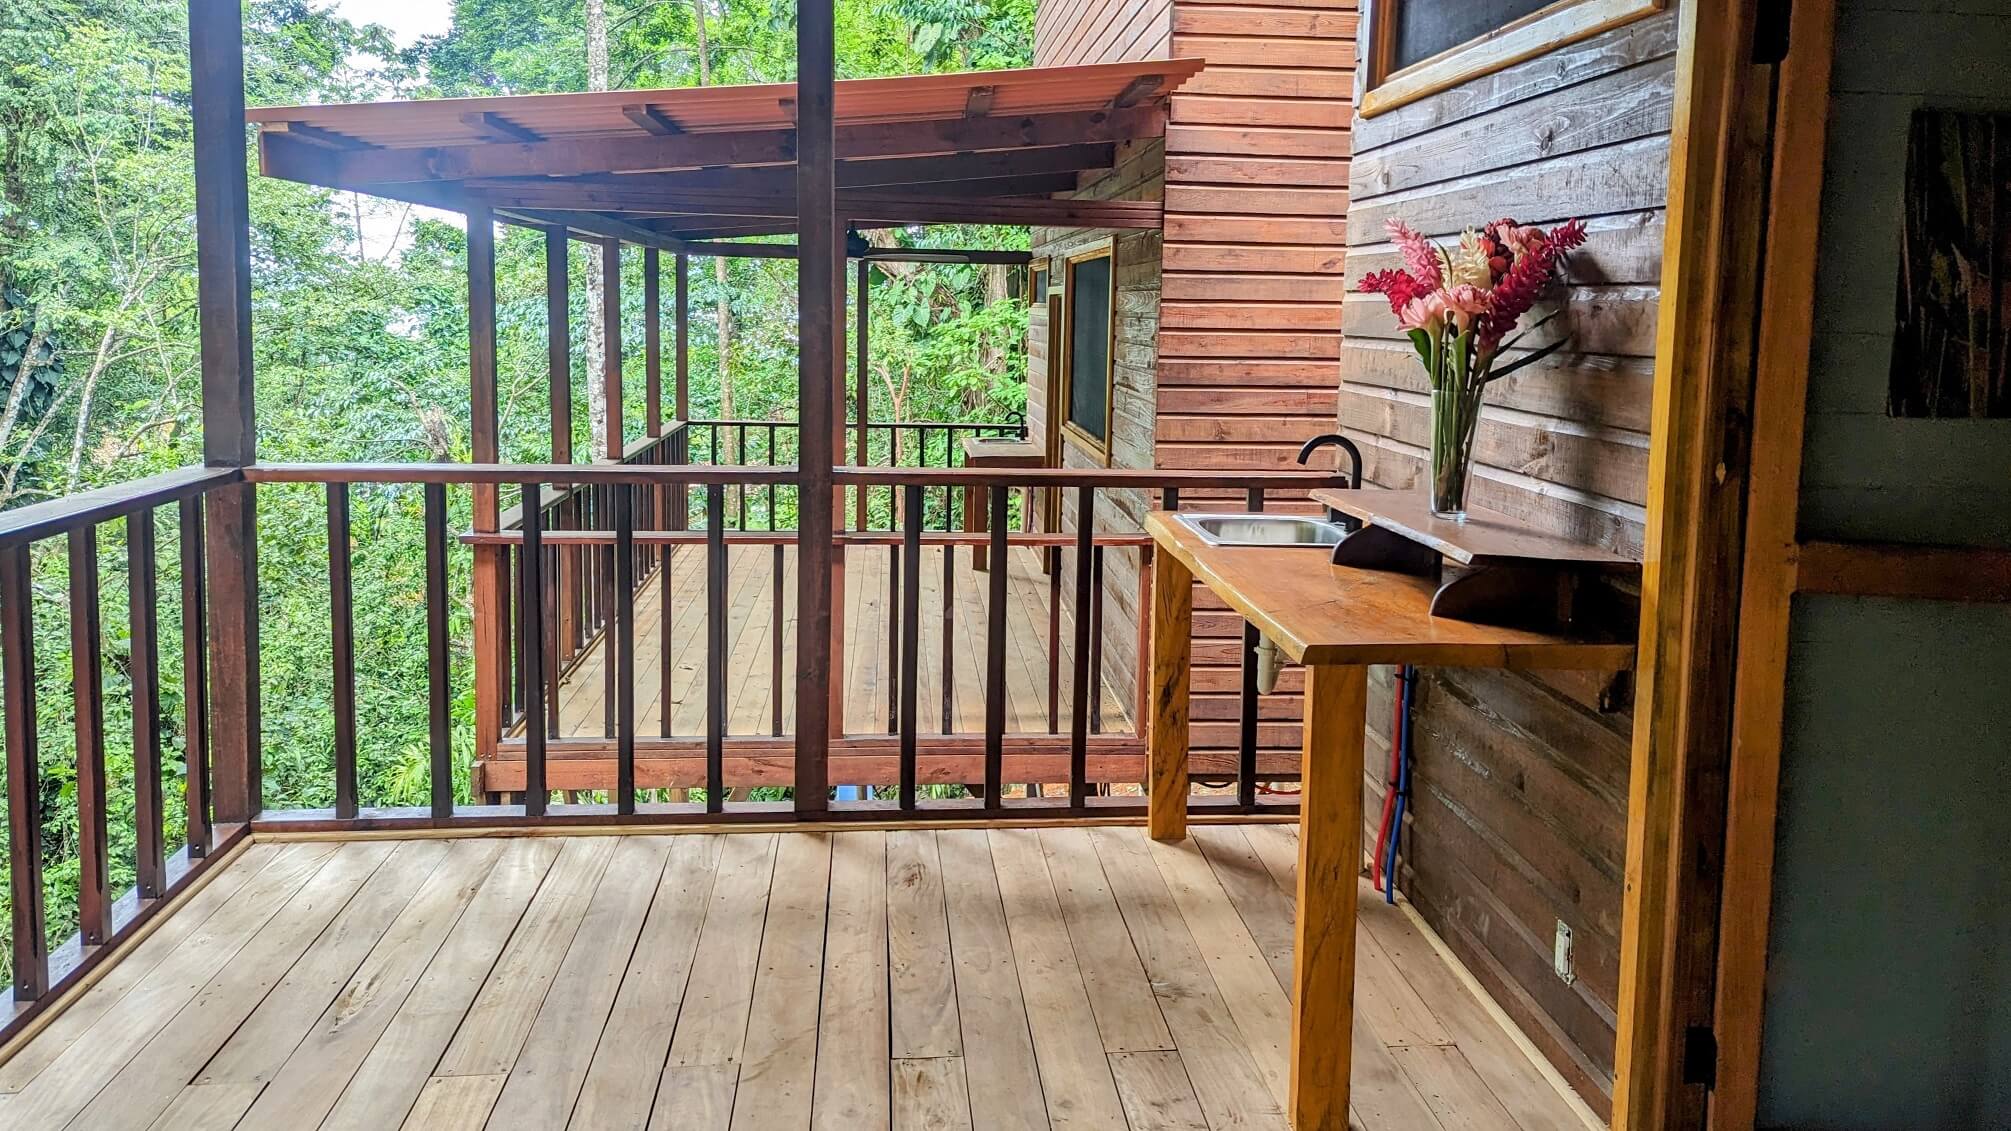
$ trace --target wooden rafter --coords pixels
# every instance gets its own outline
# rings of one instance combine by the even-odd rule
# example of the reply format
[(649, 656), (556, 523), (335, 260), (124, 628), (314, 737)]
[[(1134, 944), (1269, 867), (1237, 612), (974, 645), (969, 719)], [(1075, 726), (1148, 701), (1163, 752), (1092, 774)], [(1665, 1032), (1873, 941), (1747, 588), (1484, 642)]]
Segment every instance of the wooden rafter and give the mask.
[(622, 106), (622, 113), (627, 119), (646, 132), (658, 136), (671, 136), (683, 132), (674, 120), (662, 110), (654, 106), (643, 104), (631, 104)]
[(464, 114), (461, 119), (464, 124), (488, 140), (502, 142), (533, 143), (545, 140), (543, 135), (511, 120), (500, 113), (483, 111)]

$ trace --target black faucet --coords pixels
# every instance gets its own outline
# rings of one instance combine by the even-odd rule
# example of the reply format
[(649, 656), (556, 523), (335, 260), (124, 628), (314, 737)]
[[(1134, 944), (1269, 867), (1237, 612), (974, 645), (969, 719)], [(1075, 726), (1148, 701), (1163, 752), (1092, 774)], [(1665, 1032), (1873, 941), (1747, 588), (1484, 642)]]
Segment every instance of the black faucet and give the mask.
[[(1297, 456), (1297, 463), (1306, 465), (1314, 453), (1324, 447), (1335, 446), (1345, 451), (1350, 459), (1349, 488), (1360, 489), (1362, 482), (1362, 456), (1357, 446), (1350, 440), (1342, 435), (1330, 433), (1318, 435), (1305, 442)], [(1357, 520), (1331, 507), (1327, 507), (1328, 520), (1351, 532), (1359, 526)]]

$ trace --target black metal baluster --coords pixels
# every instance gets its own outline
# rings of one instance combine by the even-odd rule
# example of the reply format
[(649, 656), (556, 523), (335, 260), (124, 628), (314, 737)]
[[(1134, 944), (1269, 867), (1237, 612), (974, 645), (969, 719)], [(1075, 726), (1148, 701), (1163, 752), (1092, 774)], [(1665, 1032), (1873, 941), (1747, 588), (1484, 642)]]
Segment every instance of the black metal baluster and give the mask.
[(718, 482), (707, 485), (707, 634), (706, 657), (707, 677), (706, 704), (707, 812), (723, 813), (724, 796), (723, 747), (725, 721), (726, 613), (727, 564), (724, 534), (724, 486)]
[[(1257, 650), (1261, 635), (1254, 625), (1245, 620), (1242, 632), (1240, 657), (1241, 669), (1239, 708), (1237, 804), (1247, 808), (1256, 805), (1256, 794), (1258, 715), (1258, 669)], [(1247, 493), (1247, 506), (1252, 513), (1264, 510), (1264, 491), (1260, 488), (1251, 488)]]
[(78, 896), (81, 937), (88, 946), (102, 943), (110, 936), (112, 903), (108, 887), (108, 841), (102, 681), (102, 653), (96, 526), (86, 525), (68, 531), (69, 590), (76, 753), (75, 795), (78, 808), (79, 867)]
[[(345, 483), (328, 483), (326, 488), (331, 617), (332, 698), (334, 714), (335, 766), (335, 810), (337, 819), (354, 819), (358, 812), (356, 691), (353, 640), (353, 596), (350, 533), (349, 488)], [(530, 511), (525, 512), (526, 522), (530, 521)]]
[(783, 545), (776, 543), (771, 550), (772, 585), (771, 590), (771, 733), (778, 738), (783, 732), (783, 660), (784, 638), (783, 622), (785, 614), (784, 591), (785, 558)]
[(1047, 647), (1048, 669), (1048, 733), (1059, 734), (1060, 674), (1060, 660), (1061, 572), (1060, 567), (1061, 547), (1054, 546), (1043, 549), (1047, 567), (1049, 621)]
[(604, 548), (597, 547), (595, 553), (600, 562), (598, 591), (601, 599), (599, 622), (602, 628), (602, 674), (603, 738), (616, 738), (618, 683), (620, 675), (614, 654), (614, 641), (611, 629), (611, 618), (615, 603), (616, 548), (610, 541)]
[(141, 899), (158, 898), (165, 889), (165, 825), (161, 779), (160, 694), (157, 595), (158, 582), (154, 514), (151, 507), (131, 513), (127, 518), (130, 670), (132, 701), (136, 853), (136, 886)]
[(898, 712), (898, 683), (890, 676), (900, 667), (901, 657), (899, 609), (901, 594), (902, 547), (890, 543), (888, 547), (889, 559), (888, 567), (889, 579), (887, 611), (888, 633), (888, 733), (897, 734)]
[[(557, 663), (549, 674), (544, 670), (545, 658), (538, 649), (526, 654), (523, 675), (526, 693), (525, 728), (525, 789), (523, 798), (526, 817), (544, 816), (550, 791), (546, 787), (547, 729), (556, 729)], [(536, 508), (525, 508), (522, 530), (524, 566), (520, 580), (522, 587), (520, 611), (526, 625), (525, 638), (541, 637), (543, 620), (545, 555), (542, 515)], [(526, 485), (527, 494), (539, 489), (537, 485)], [(547, 716), (549, 694), (551, 715)]]
[(1091, 550), (1090, 643), (1090, 734), (1102, 734), (1104, 615), (1104, 546), (1098, 545)]
[[(737, 512), (736, 529), (741, 530), (749, 529), (746, 519), (746, 486), (736, 484), (735, 491)], [(747, 461), (747, 427), (744, 423), (736, 426), (735, 431), (737, 437), (736, 462), (739, 466), (745, 466)]]
[(1092, 540), (1094, 523), (1094, 486), (1085, 485), (1078, 488), (1073, 648), (1071, 658), (1073, 682), (1072, 701), (1070, 763), (1070, 806), (1084, 807), (1087, 797), (1087, 757), (1089, 674), (1091, 575)]
[[(770, 482), (766, 487), (767, 522), (766, 529), (772, 532), (776, 529), (776, 483)], [(771, 421), (767, 426), (768, 467), (781, 466), (777, 451), (777, 425)]]
[(181, 500), (179, 510), (183, 671), (186, 837), (190, 858), (205, 856), (210, 842), (210, 822), (206, 602), (203, 501), (198, 497)]
[(673, 721), (673, 670), (672, 659), (675, 634), (675, 612), (673, 600), (675, 584), (675, 565), (678, 545), (667, 543), (659, 576), (660, 624), (658, 658), (659, 688), (658, 692), (659, 714), (659, 737), (671, 738)]
[(616, 806), (618, 815), (632, 815), (635, 808), (635, 736), (634, 567), (633, 488), (628, 484), (613, 485), (614, 553), (614, 599), (612, 632), (617, 685), (616, 722), (617, 757)]
[(987, 806), (1003, 808), (1002, 766), (1006, 709), (1006, 613), (1008, 572), (1006, 519), (1008, 496), (1006, 488), (994, 485), (988, 489), (990, 516), (989, 591), (988, 595), (987, 640), (985, 782)]
[(12, 938), (12, 968), (14, 995), (16, 1001), (34, 1001), (48, 991), (49, 977), (42, 864), (44, 856), (38, 740), (30, 547), (21, 545), (0, 550), (0, 682), (4, 682), (4, 696)]
[(923, 488), (919, 483), (904, 486), (903, 546), (902, 562), (904, 575), (900, 638), (900, 701), (898, 731), (900, 737), (899, 804), (903, 811), (916, 809), (917, 769), (920, 579)]
[(941, 678), (941, 713), (942, 733), (946, 735), (954, 732), (953, 707), (955, 678), (953, 652), (955, 609), (955, 545), (947, 542), (943, 545), (942, 623)]
[(454, 796), (450, 724), (451, 701), (448, 609), (449, 593), (446, 522), (447, 518), (445, 484), (429, 483), (424, 486), (424, 505), (426, 572), (426, 596), (428, 631), (429, 713), (431, 812), (436, 818), (452, 815)]

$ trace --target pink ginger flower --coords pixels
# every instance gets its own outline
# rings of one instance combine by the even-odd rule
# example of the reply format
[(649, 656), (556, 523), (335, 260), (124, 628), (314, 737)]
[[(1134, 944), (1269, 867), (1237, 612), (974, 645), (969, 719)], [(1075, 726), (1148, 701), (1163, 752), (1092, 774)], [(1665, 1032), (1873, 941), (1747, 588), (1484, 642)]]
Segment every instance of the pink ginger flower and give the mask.
[(1404, 331), (1422, 330), (1435, 338), (1441, 331), (1449, 311), (1448, 296), (1445, 290), (1433, 290), (1421, 294), (1409, 301), (1398, 314), (1398, 327)]
[(1458, 333), (1465, 333), (1474, 326), (1476, 319), (1482, 319), (1491, 312), (1493, 300), (1488, 291), (1470, 284), (1459, 284), (1443, 292), (1445, 316), (1451, 321)]
[(1444, 284), (1443, 264), (1441, 254), (1426, 238), (1399, 220), (1393, 218), (1386, 221), (1386, 230), (1400, 251), (1406, 269), (1414, 279), (1428, 287), (1438, 287)]

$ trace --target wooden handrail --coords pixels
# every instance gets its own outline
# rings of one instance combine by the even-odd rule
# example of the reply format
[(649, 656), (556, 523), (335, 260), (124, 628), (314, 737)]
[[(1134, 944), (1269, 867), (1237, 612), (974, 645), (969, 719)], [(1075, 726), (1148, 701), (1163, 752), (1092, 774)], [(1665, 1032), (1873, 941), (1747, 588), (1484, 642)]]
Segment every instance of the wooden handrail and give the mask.
[(654, 485), (787, 485), (797, 483), (798, 473), (794, 466), (753, 467), (721, 466), (597, 464), (357, 463), (303, 463), (299, 464), (260, 464), (242, 469), (245, 480), (254, 483), (346, 483), (471, 485), (476, 484), (518, 485), (528, 483), (547, 485), (609, 484)]
[[(721, 536), (727, 546), (789, 546), (800, 540), (797, 530), (724, 531)], [(616, 531), (604, 529), (572, 530), (544, 530), (539, 538), (544, 545), (607, 545), (616, 541)], [(637, 530), (630, 535), (637, 545), (702, 545), (707, 539), (706, 531)], [(1017, 547), (1048, 548), (1076, 545), (1077, 537), (1072, 533), (1008, 532), (1007, 545)], [(832, 542), (843, 545), (885, 546), (902, 544), (901, 531), (855, 531), (835, 531)], [(992, 541), (989, 532), (926, 531), (920, 536), (924, 545), (987, 546)], [(458, 538), (464, 544), (473, 546), (520, 545), (524, 539), (521, 531), (507, 529), (493, 532), (463, 532)], [(1152, 537), (1143, 533), (1096, 533), (1092, 539), (1095, 545), (1132, 549), (1153, 544)]]
[(235, 467), (196, 467), (179, 469), (130, 482), (102, 487), (0, 513), (0, 548), (31, 543), (75, 529), (118, 518), (135, 511), (199, 496), (212, 489), (239, 481), (242, 473)]

